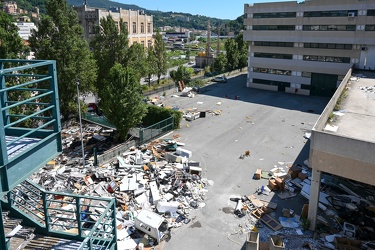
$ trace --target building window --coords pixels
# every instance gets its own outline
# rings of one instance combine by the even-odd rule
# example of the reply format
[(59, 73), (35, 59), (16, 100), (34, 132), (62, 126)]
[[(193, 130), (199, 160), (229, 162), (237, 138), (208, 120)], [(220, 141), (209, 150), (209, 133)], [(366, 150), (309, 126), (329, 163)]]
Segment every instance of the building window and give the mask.
[(148, 44), (148, 48), (150, 48), (152, 44), (152, 43), (149, 39)]
[(289, 82), (275, 81), (270, 80), (260, 79), (253, 78), (253, 83), (268, 85), (273, 85), (277, 86), (282, 85), (280, 86), (290, 87), (290, 83)]
[(124, 26), (125, 26), (127, 31), (129, 31), (129, 29), (128, 22), (124, 22)]
[(144, 47), (145, 46), (145, 42), (143, 41), (141, 41), (141, 45)]
[(255, 41), (254, 44), (256, 46), (264, 46), (281, 47), (293, 47), (294, 45), (294, 43), (292, 42), (275, 42), (259, 41)]
[(368, 9), (367, 12), (367, 16), (375, 16), (375, 9)]
[(352, 49), (352, 45), (350, 44), (343, 44), (325, 43), (304, 43), (304, 48), (311, 48), (328, 49), (341, 49), (350, 50)]
[(355, 31), (356, 29), (356, 25), (303, 25), (303, 30), (306, 31)]
[(147, 33), (151, 33), (151, 23), (148, 23), (147, 26)]
[(144, 23), (141, 23), (141, 32), (142, 34), (146, 32), (145, 31)]
[(310, 85), (302, 84), (301, 85), (301, 89), (310, 90), (311, 85), (310, 87)]
[(295, 18), (296, 16), (296, 12), (277, 12), (275, 13), (255, 13), (253, 14), (253, 18)]
[(341, 17), (356, 16), (358, 15), (358, 11), (356, 10), (336, 10), (332, 11), (308, 11), (303, 13), (303, 16), (306, 17)]
[(133, 33), (137, 33), (136, 24), (136, 22), (133, 22)]
[(254, 66), (253, 71), (253, 72), (264, 73), (271, 74), (286, 75), (290, 76), (291, 75), (291, 71), (289, 70), (272, 69), (270, 68), (255, 68)]
[(253, 30), (295, 30), (295, 26), (293, 25), (253, 25)]
[(311, 72), (302, 72), (301, 76), (303, 77), (310, 78), (311, 78)]
[(254, 57), (268, 58), (279, 59), (287, 59), (291, 60), (293, 56), (292, 54), (285, 54), (269, 53), (255, 52), (254, 55)]
[(365, 31), (375, 31), (375, 25), (365, 25)]
[(350, 63), (350, 58), (348, 57), (340, 57), (324, 56), (306, 55), (304, 55), (303, 58), (303, 60), (308, 61), (316, 61), (325, 62), (342, 63)]

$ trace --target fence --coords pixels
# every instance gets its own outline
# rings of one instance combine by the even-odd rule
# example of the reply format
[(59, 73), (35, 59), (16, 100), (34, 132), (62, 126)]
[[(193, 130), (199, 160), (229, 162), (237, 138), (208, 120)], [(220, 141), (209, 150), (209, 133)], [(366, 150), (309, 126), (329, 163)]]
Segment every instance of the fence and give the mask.
[(114, 249), (117, 240), (116, 227), (116, 206), (114, 198), (109, 198), (86, 196), (63, 193), (45, 191), (37, 185), (27, 180), (8, 193), (5, 203), (27, 220), (31, 221), (39, 230), (46, 234), (56, 237), (74, 239), (79, 241), (83, 241), (79, 249)]

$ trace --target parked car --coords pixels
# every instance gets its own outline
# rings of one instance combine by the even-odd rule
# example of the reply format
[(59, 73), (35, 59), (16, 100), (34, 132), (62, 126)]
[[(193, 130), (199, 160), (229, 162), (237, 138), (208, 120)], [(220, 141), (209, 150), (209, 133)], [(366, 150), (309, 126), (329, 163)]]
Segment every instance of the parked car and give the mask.
[(212, 81), (217, 82), (226, 83), (227, 81), (227, 79), (225, 75), (221, 76), (219, 76), (215, 77)]

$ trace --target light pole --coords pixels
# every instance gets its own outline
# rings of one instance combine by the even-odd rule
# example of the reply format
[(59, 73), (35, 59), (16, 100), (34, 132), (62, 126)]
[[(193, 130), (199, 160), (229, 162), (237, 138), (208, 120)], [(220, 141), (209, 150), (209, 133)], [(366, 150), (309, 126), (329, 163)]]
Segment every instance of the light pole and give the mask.
[(80, 81), (78, 80), (76, 80), (77, 94), (78, 107), (79, 115), (80, 130), (81, 138), (82, 157), (82, 165), (85, 166), (84, 148), (83, 136), (82, 125), (81, 112), (79, 96), (80, 97), (79, 91), (79, 87)]

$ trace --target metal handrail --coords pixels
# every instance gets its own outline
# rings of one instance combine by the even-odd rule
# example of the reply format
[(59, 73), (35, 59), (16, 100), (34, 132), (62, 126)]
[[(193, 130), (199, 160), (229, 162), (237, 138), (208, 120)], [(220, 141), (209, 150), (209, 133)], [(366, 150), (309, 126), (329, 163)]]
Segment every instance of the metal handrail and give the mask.
[[(79, 249), (111, 249), (115, 246), (117, 238), (116, 231), (116, 203), (114, 198), (95, 197), (47, 191), (30, 181), (26, 180), (11, 191), (11, 195), (8, 196), (8, 201), (12, 207), (20, 212), (26, 217), (33, 221), (47, 232), (57, 234), (62, 238), (67, 237), (73, 237), (79, 240), (83, 240)], [(73, 205), (73, 209), (69, 210), (52, 206), (58, 204)], [(84, 234), (85, 228), (83, 228), (84, 222), (91, 226), (91, 231), (86, 235)], [(78, 233), (65, 232), (60, 230), (61, 229), (77, 229)], [(89, 218), (90, 215), (97, 216), (97, 222), (82, 218)], [(92, 200), (101, 201), (100, 205), (91, 205)], [(89, 211), (90, 207), (92, 209), (99, 208), (103, 208), (103, 211)], [(54, 197), (62, 196), (67, 199), (61, 200)], [(88, 201), (87, 204), (82, 204), (81, 199)], [(43, 201), (38, 203), (40, 207), (35, 205), (35, 201)], [(82, 210), (83, 206), (87, 209)], [(37, 189), (38, 191), (32, 190)]]

